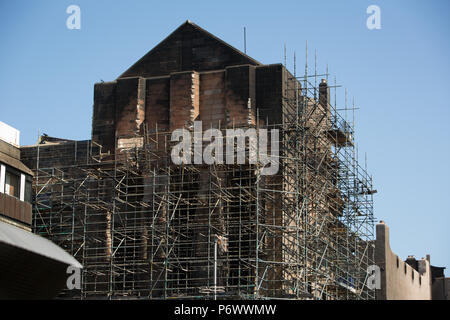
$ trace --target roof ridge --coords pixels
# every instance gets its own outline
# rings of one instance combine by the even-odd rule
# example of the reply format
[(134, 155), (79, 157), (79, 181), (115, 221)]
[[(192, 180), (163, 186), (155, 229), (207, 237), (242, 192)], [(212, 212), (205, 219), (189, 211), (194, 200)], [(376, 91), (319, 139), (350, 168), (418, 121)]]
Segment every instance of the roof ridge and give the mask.
[(187, 20), (179, 26), (161, 41), (154, 46), (151, 50), (147, 52), (124, 72), (120, 75), (117, 79), (123, 78), (132, 68), (140, 63), (151, 53), (157, 48), (161, 46), (177, 32), (186, 25), (188, 25), (203, 33), (207, 35), (219, 43), (232, 50), (236, 53), (251, 61), (253, 63), (257, 65), (263, 65), (262, 63), (249, 56), (226, 42), (208, 31), (204, 29), (190, 20)]
[(196, 24), (190, 20), (185, 20), (187, 21), (183, 24), (188, 24), (207, 34), (216, 40), (230, 48), (249, 59), (256, 63), (260, 65), (264, 65), (262, 63), (253, 58), (249, 56), (245, 53), (233, 46), (221, 39), (205, 29)]

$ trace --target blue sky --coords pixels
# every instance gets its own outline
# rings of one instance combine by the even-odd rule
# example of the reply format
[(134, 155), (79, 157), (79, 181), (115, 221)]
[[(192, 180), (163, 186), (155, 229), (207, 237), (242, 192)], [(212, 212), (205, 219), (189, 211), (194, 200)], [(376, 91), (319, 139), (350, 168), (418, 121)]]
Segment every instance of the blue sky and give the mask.
[[(433, 265), (450, 267), (450, 199), (448, 183), (450, 179), (450, 108), (449, 104), (450, 48), (449, 40), (450, 22), (450, 1), (382, 1), (378, 0), (314, 1), (124, 1), (88, 0), (30, 1), (0, 1), (0, 119), (21, 131), (21, 144), (35, 144), (39, 132), (55, 136), (81, 140), (90, 138), (94, 82), (113, 80), (183, 22), (188, 19), (243, 51), (243, 26), (247, 28), (247, 54), (266, 64), (283, 62), (283, 44), (287, 45), (289, 69), (293, 67), (293, 51), (297, 53), (298, 70), (304, 70), (306, 40), (310, 49), (309, 64), (314, 65), (314, 50), (317, 51), (319, 73), (325, 72), (327, 63), (332, 77), (336, 76), (339, 84), (348, 89), (349, 95), (360, 109), (356, 113), (356, 137), (358, 141), (360, 158), (367, 152), (369, 170), (373, 175), (378, 193), (375, 197), (375, 216), (390, 225), (392, 249), (404, 259), (411, 253), (420, 258), (430, 252)], [(381, 9), (381, 30), (367, 30), (366, 25), (366, 7), (376, 3)], [(67, 8), (71, 3), (81, 7), (81, 30), (66, 29)], [(343, 102), (344, 88), (338, 90), (338, 100)]]

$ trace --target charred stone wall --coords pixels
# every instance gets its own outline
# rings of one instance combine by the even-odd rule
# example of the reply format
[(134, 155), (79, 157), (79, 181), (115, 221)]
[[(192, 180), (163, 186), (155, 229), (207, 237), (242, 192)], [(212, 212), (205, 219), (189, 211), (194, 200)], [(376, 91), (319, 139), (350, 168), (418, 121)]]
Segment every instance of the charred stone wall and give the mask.
[(240, 126), (255, 123), (258, 110), (261, 121), (268, 121), (272, 124), (281, 123), (282, 83), (282, 65), (264, 66), (241, 65), (207, 72), (188, 71), (172, 73), (161, 77), (141, 78), (121, 78), (113, 82), (95, 84), (94, 93), (94, 105), (92, 125), (92, 140), (104, 147), (104, 151), (114, 153), (120, 139), (143, 133), (145, 129), (152, 133), (157, 130), (163, 132), (172, 131), (178, 128), (189, 128), (195, 120), (202, 120), (203, 128)]

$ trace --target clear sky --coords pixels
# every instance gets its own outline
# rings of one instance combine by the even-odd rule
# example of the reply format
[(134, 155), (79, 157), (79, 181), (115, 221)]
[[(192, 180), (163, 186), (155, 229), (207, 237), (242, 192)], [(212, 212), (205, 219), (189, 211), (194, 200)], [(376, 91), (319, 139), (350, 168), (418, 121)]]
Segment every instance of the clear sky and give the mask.
[[(231, 1), (160, 1), (50, 0), (30, 1), (0, 1), (0, 120), (20, 130), (22, 146), (35, 143), (39, 132), (54, 136), (80, 140), (90, 138), (94, 82), (113, 80), (187, 19), (192, 21), (239, 49), (243, 50), (243, 26), (247, 28), (247, 53), (264, 64), (283, 63), (283, 44), (287, 44), (288, 68), (293, 68), (293, 51), (297, 53), (298, 73), (304, 69), (306, 40), (310, 49), (309, 64), (314, 66), (314, 50), (317, 50), (319, 73), (325, 72), (327, 63), (332, 79), (335, 75), (343, 88), (338, 90), (338, 100), (343, 101), (345, 87), (359, 108), (356, 113), (356, 137), (359, 147), (360, 159), (367, 152), (369, 170), (373, 175), (377, 193), (375, 197), (375, 216), (390, 225), (392, 250), (405, 260), (410, 253), (420, 258), (430, 253), (434, 265), (450, 267), (450, 129), (449, 83), (450, 69), (450, 1), (313, 0), (305, 1)], [(68, 30), (66, 7), (76, 3), (81, 9), (81, 30)], [(381, 30), (370, 30), (366, 27), (367, 7), (374, 4), (381, 8)]]

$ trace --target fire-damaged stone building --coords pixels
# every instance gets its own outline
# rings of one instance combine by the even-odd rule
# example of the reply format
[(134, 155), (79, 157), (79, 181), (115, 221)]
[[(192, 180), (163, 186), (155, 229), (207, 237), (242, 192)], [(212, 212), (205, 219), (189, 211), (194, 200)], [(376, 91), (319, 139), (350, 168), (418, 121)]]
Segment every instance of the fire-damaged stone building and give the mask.
[[(21, 159), (33, 172), (33, 231), (50, 239), (74, 256), (83, 265), (81, 289), (63, 291), (61, 297), (122, 299), (129, 298), (190, 298), (201, 299), (224, 298), (256, 299), (262, 298), (303, 299), (375, 299), (375, 293), (366, 286), (367, 268), (374, 263), (373, 198), (372, 178), (359, 164), (355, 156), (354, 131), (332, 103), (327, 79), (317, 79), (317, 74), (298, 77), (281, 64), (262, 64), (219, 39), (188, 20), (114, 81), (95, 84), (91, 140), (75, 141), (43, 135), (36, 145), (21, 147)], [(193, 130), (195, 122), (201, 122), (204, 131), (212, 127), (226, 135), (226, 129), (256, 130), (267, 129), (279, 131), (279, 170), (273, 175), (262, 175), (260, 162), (201, 164), (174, 164), (170, 156), (173, 145), (171, 134), (177, 129)], [(248, 140), (244, 146), (247, 157), (252, 146)], [(203, 136), (202, 145), (213, 141)]]
[(127, 145), (127, 138), (143, 133), (145, 127), (149, 132), (162, 131), (172, 131), (178, 128), (188, 127), (194, 120), (202, 122), (204, 128), (219, 127), (219, 121), (224, 128), (232, 123), (236, 126), (247, 125), (249, 116), (248, 103), (250, 101), (251, 122), (255, 123), (255, 107), (258, 103), (262, 119), (269, 118), (272, 123), (281, 123), (279, 108), (281, 104), (281, 97), (284, 68), (280, 65), (264, 65), (240, 52), (192, 23), (188, 22), (184, 24), (127, 70), (116, 80), (112, 82), (96, 84), (94, 90), (94, 107), (92, 139), (110, 151)]

